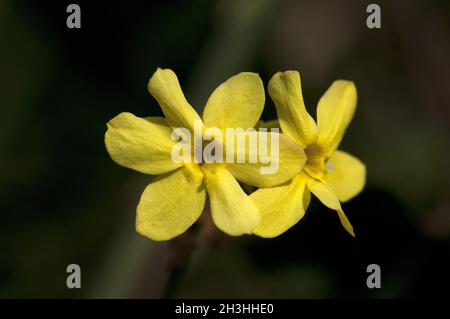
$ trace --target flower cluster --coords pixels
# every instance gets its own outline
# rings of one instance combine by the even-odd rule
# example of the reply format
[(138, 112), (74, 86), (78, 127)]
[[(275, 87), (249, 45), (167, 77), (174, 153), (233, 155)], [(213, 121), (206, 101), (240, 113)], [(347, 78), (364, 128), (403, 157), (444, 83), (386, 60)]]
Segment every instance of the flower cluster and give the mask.
[[(149, 91), (159, 104), (165, 116), (140, 118), (130, 113), (120, 113), (108, 123), (105, 138), (106, 148), (112, 159), (119, 164), (145, 174), (158, 175), (144, 190), (137, 208), (136, 228), (139, 233), (153, 240), (168, 240), (181, 234), (194, 224), (203, 212), (208, 195), (212, 219), (217, 227), (229, 235), (255, 234), (262, 237), (274, 237), (280, 235), (295, 224), (304, 216), (312, 193), (325, 205), (336, 212), (344, 228), (354, 237), (353, 228), (343, 211), (340, 203), (349, 200), (361, 191), (365, 183), (365, 165), (356, 158), (337, 149), (356, 108), (356, 88), (352, 82), (340, 80), (334, 82), (319, 101), (317, 108), (317, 124), (306, 111), (302, 96), (299, 72), (294, 71), (278, 72), (269, 82), (268, 91), (276, 106), (281, 133), (277, 130), (255, 129), (258, 125), (265, 101), (264, 85), (257, 73), (244, 72), (232, 77), (216, 88), (207, 101), (201, 118), (186, 99), (174, 71), (167, 69), (158, 69), (151, 78), (148, 85)], [(267, 164), (262, 153), (267, 153), (267, 149), (275, 151), (269, 159), (276, 162), (275, 169), (266, 174), (262, 173)], [(244, 191), (239, 182), (260, 188), (248, 196)], [(174, 160), (174, 152), (180, 152), (180, 142), (188, 146), (181, 149), (182, 160)], [(232, 128), (238, 133), (225, 140), (222, 137)], [(220, 150), (220, 160), (215, 160), (215, 150)], [(203, 140), (206, 135), (211, 143), (205, 144)], [(247, 142), (253, 138), (257, 147)], [(204, 159), (204, 154), (213, 155)]]

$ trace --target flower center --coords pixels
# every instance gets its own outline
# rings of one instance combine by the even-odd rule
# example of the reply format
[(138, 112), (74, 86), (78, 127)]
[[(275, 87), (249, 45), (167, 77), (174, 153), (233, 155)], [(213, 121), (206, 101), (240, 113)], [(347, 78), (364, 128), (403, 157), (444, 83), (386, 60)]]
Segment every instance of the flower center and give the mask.
[(315, 179), (322, 180), (326, 173), (329, 168), (326, 162), (326, 158), (322, 149), (319, 145), (311, 144), (305, 149), (305, 153), (307, 157), (307, 159), (304, 170), (309, 176)]

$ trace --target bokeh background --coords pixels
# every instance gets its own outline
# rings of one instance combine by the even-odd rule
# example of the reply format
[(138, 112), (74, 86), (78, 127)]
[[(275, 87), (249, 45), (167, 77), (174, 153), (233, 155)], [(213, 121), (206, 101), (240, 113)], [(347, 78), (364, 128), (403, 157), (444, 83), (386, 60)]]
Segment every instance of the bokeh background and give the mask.
[[(366, 28), (368, 1), (352, 0), (339, 1), (207, 0), (151, 2), (72, 1), (81, 6), (81, 29), (67, 29), (66, 24), (68, 1), (42, 1), (0, 0), (0, 162), (0, 297), (125, 298), (171, 297), (368, 298), (449, 297), (450, 275), (450, 153), (450, 5), (448, 1), (376, 1), (382, 8), (382, 29)], [(152, 178), (118, 166), (108, 157), (103, 140), (107, 121), (122, 111), (128, 111), (140, 116), (162, 115), (159, 106), (146, 90), (147, 81), (158, 66), (175, 70), (189, 101), (200, 111), (214, 88), (230, 76), (242, 71), (258, 72), (266, 85), (273, 73), (292, 68), (301, 72), (304, 97), (309, 110), (314, 114), (317, 101), (333, 80), (340, 78), (355, 81), (359, 95), (358, 109), (340, 148), (362, 159), (368, 167), (367, 186), (360, 195), (343, 206), (355, 228), (357, 236), (354, 240), (342, 228), (336, 215), (315, 200), (300, 223), (281, 236), (270, 240), (247, 236), (236, 238), (223, 235), (210, 226), (207, 215), (188, 233), (171, 242), (157, 243), (142, 237), (134, 231), (135, 209), (142, 191)], [(80, 264), (82, 272), (82, 289), (66, 288), (66, 266), (72, 263)], [(381, 265), (382, 288), (371, 290), (366, 287), (366, 266), (373, 263)], [(274, 106), (268, 97), (262, 119), (269, 120), (275, 117)]]

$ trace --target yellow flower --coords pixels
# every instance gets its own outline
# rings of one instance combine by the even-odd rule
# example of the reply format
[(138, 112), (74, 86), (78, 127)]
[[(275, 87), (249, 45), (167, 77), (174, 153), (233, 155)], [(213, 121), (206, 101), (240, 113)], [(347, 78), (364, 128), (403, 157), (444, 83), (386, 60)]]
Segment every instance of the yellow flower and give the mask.
[(158, 69), (151, 78), (148, 84), (149, 91), (158, 102), (166, 118), (153, 117), (140, 118), (128, 113), (121, 113), (107, 124), (108, 129), (105, 135), (105, 143), (108, 151), (113, 160), (121, 165), (146, 174), (159, 175), (144, 190), (137, 208), (136, 228), (139, 233), (154, 240), (168, 240), (186, 231), (200, 216), (204, 208), (207, 192), (210, 200), (210, 208), (213, 220), (217, 227), (229, 235), (250, 234), (260, 221), (259, 210), (241, 188), (235, 177), (251, 185), (268, 187), (285, 182), (301, 170), (306, 160), (303, 150), (283, 134), (279, 134), (279, 155), (280, 168), (276, 174), (260, 175), (261, 163), (205, 163), (185, 162), (177, 163), (172, 160), (171, 153), (176, 142), (171, 137), (172, 131), (177, 128), (185, 128), (194, 133), (194, 123), (201, 123), (202, 129), (215, 126), (221, 130), (228, 128), (252, 128), (258, 121), (264, 106), (264, 88), (258, 74), (245, 72), (232, 77), (218, 87), (209, 98), (203, 113), (203, 121), (187, 101), (182, 91), (175, 73), (168, 69)]
[(273, 188), (262, 188), (251, 194), (252, 199), (260, 210), (261, 214), (261, 221), (253, 233), (262, 237), (276, 237), (297, 223), (304, 215), (310, 201), (311, 193), (315, 195), (322, 203), (331, 209), (336, 211), (344, 228), (354, 237), (354, 232), (351, 224), (342, 209), (340, 202), (348, 201), (361, 191), (365, 183), (366, 170), (364, 164), (358, 159), (343, 151), (337, 150), (345, 131), (353, 116), (356, 107), (357, 95), (354, 83), (342, 80), (335, 81), (320, 99), (317, 108), (317, 124), (306, 111), (301, 90), (300, 75), (296, 70), (276, 73), (269, 82), (269, 94), (275, 103), (282, 132), (290, 137), (305, 150), (307, 161), (303, 170), (287, 183)]

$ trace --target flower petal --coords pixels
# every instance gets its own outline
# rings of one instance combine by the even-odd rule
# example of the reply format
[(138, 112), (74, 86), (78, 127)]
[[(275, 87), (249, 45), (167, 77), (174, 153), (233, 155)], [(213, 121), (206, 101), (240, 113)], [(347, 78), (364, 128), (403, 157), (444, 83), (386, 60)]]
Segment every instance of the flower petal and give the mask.
[(307, 185), (308, 189), (326, 206), (331, 209), (337, 211), (340, 220), (342, 225), (346, 230), (349, 233), (354, 237), (355, 236), (353, 228), (350, 222), (346, 216), (342, 209), (339, 201), (336, 196), (333, 192), (331, 188), (324, 182), (312, 179), (309, 179)]
[(268, 90), (271, 97), (275, 104), (280, 124), (282, 131), (294, 140), (304, 149), (310, 144), (314, 142), (317, 136), (317, 129), (316, 124), (313, 119), (308, 113), (305, 108), (301, 89), (300, 74), (296, 71), (277, 72), (269, 82)]
[(227, 234), (234, 236), (245, 234), (250, 234), (260, 221), (260, 217), (259, 212), (256, 206), (244, 192), (236, 180), (226, 168), (222, 165), (206, 164), (203, 170), (206, 176), (207, 182), (206, 186), (209, 195), (212, 218), (217, 227)]
[(264, 120), (259, 120), (255, 127), (256, 130), (265, 129), (269, 130), (272, 128), (276, 128), (280, 129), (280, 124), (278, 119), (272, 119), (274, 120), (262, 121)]
[(321, 98), (319, 101), (317, 109), (317, 119), (318, 133), (317, 144), (324, 148), (328, 157), (337, 149), (348, 126), (355, 112), (357, 100), (357, 95), (356, 88), (353, 82), (342, 80), (336, 80), (330, 87)]
[[(227, 168), (233, 175), (237, 179), (247, 184), (259, 187), (271, 187), (286, 182), (300, 172), (306, 163), (306, 156), (303, 150), (290, 138), (286, 135), (274, 132), (254, 132), (237, 133), (235, 137), (236, 157), (233, 163), (226, 162)], [(250, 147), (250, 142), (245, 143), (244, 147), (237, 148), (239, 143), (236, 141), (242, 138), (249, 141), (252, 136), (256, 136), (258, 143), (258, 147)], [(245, 163), (238, 163), (237, 158), (242, 152), (245, 157)], [(267, 152), (261, 152), (261, 145), (267, 145)], [(249, 161), (252, 157), (256, 158), (258, 162), (250, 163)], [(272, 141), (278, 144), (278, 149), (272, 146)]]
[(194, 128), (194, 121), (196, 120), (202, 123), (198, 114), (187, 101), (183, 93), (176, 75), (171, 69), (162, 69), (158, 68), (149, 81), (148, 85), (148, 89), (151, 94), (158, 102), (168, 122), (172, 128), (186, 128), (193, 132)]
[(161, 174), (175, 169), (182, 165), (173, 162), (171, 158), (171, 150), (175, 142), (171, 138), (171, 129), (167, 126), (167, 122), (162, 118), (154, 117), (145, 119), (134, 116), (133, 114), (124, 112), (118, 115), (107, 124), (107, 131), (105, 135), (105, 144), (108, 152), (113, 160), (120, 165), (127, 167), (146, 174)]
[(304, 215), (310, 200), (310, 193), (306, 186), (306, 180), (301, 173), (287, 183), (273, 188), (260, 188), (249, 196), (259, 209), (261, 216), (261, 222), (255, 229), (253, 233), (259, 236), (267, 238), (273, 238), (283, 233), (298, 222)]
[(364, 164), (357, 158), (343, 151), (336, 151), (327, 162), (327, 173), (325, 179), (327, 183), (336, 195), (340, 202), (344, 202), (349, 200), (358, 194), (364, 188), (366, 177), (366, 169)]
[(247, 128), (254, 127), (258, 121), (263, 110), (264, 106), (265, 97), (263, 84), (258, 74), (249, 72), (242, 72), (230, 78), (219, 86), (215, 90), (211, 95), (208, 100), (203, 113), (204, 122), (206, 127), (216, 127), (224, 130), (227, 128)]
[(152, 183), (147, 186), (142, 195), (137, 208), (136, 225), (137, 231), (144, 236), (157, 241), (168, 240), (179, 235), (187, 230), (200, 216), (204, 208), (206, 192), (204, 186), (203, 179), (203, 175), (197, 165), (190, 165), (179, 169), (173, 172), (159, 176)]

